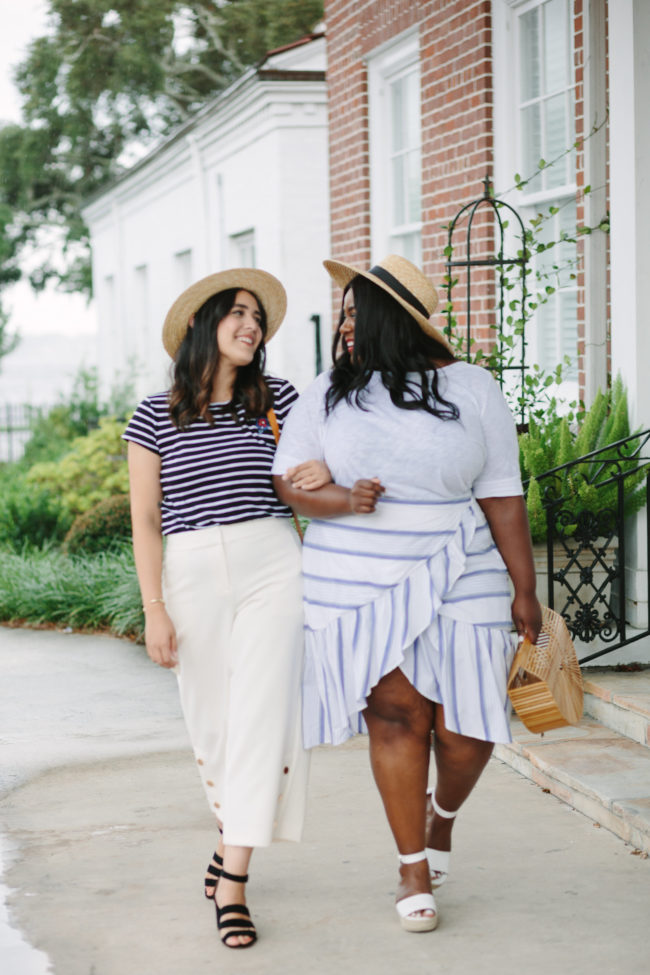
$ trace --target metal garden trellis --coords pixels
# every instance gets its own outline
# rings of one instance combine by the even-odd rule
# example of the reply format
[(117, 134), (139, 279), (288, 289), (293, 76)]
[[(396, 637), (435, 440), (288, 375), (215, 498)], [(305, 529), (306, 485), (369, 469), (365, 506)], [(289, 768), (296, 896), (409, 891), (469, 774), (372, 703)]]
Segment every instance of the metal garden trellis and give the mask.
[[(447, 305), (446, 310), (448, 330), (452, 332), (452, 290), (456, 282), (453, 276), (455, 269), (466, 269), (467, 274), (465, 303), (467, 320), (466, 357), (469, 362), (471, 356), (472, 270), (480, 267), (498, 269), (498, 296), (496, 302), (496, 341), (499, 354), (499, 365), (496, 370), (499, 383), (503, 387), (505, 371), (519, 371), (519, 386), (523, 392), (526, 369), (526, 340), (524, 324), (526, 312), (527, 282), (529, 255), (526, 245), (526, 235), (522, 219), (514, 208), (505, 202), (494, 198), (490, 179), (487, 175), (484, 180), (484, 192), (481, 197), (463, 206), (450, 223), (448, 229), (446, 272)], [(472, 234), (477, 214), (486, 208), (491, 210), (494, 221), (492, 226), (496, 234), (494, 253), (490, 256), (472, 258)], [(520, 315), (517, 321), (510, 323), (505, 315), (507, 282), (505, 268), (518, 267), (521, 286)], [(521, 247), (515, 256), (505, 256), (507, 223), (503, 219), (501, 211), (506, 211), (516, 220), (515, 238), (521, 240)], [(467, 221), (465, 240), (465, 257), (454, 258), (453, 238), (456, 229), (466, 215)], [(518, 362), (514, 353), (506, 362), (504, 353), (507, 347), (513, 349), (515, 338), (519, 343)], [(519, 409), (519, 420), (522, 425), (526, 422), (524, 401), (522, 396)], [(512, 335), (507, 334), (506, 325), (512, 325)]]

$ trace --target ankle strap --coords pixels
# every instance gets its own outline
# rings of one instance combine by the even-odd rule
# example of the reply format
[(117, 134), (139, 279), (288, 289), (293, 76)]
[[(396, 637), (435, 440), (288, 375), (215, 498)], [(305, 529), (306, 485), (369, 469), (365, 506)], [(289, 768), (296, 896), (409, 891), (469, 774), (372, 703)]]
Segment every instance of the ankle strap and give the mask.
[(436, 799), (433, 791), (430, 792), (432, 803), (433, 808), (436, 814), (443, 818), (448, 819), (453, 819), (457, 814), (457, 810), (451, 812), (444, 809), (439, 805)]
[(426, 851), (424, 850), (418, 853), (408, 854), (399, 854), (398, 852), (398, 857), (400, 864), (408, 865), (427, 859)]
[(248, 874), (244, 875), (237, 875), (221, 870), (221, 877), (227, 880), (240, 883), (247, 883), (249, 878), (248, 879)]

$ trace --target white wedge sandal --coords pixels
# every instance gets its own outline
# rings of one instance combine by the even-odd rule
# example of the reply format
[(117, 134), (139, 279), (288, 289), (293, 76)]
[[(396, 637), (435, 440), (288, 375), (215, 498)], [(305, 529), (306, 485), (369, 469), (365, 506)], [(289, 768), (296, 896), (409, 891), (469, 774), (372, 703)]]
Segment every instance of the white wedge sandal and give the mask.
[[(443, 851), (430, 847), (426, 847), (426, 854), (431, 875), (432, 888), (436, 889), (442, 886), (448, 879), (450, 860), (450, 851)], [(458, 811), (450, 812), (444, 809), (437, 803), (433, 789), (429, 789), (426, 794), (430, 798), (435, 813), (445, 819), (454, 819)]]
[[(408, 896), (396, 902), (396, 908), (402, 928), (409, 932), (424, 932), (434, 930), (439, 922), (433, 893), (420, 893)], [(413, 854), (398, 855), (400, 864), (411, 864), (427, 859), (426, 850)], [(434, 912), (432, 916), (413, 916), (424, 910), (430, 910)]]

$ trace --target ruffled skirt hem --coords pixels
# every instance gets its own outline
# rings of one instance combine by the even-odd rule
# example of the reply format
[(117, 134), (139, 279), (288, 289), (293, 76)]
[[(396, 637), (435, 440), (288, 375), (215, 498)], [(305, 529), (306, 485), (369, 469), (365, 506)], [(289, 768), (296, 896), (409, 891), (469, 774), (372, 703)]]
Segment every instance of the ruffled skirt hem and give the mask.
[(445, 606), (444, 598), (464, 571), (466, 560), (461, 527), (446, 547), (418, 563), (399, 583), (360, 607), (346, 610), (321, 629), (306, 629), (306, 649), (303, 688), (303, 742), (307, 749), (323, 743), (340, 744), (353, 735), (366, 730), (362, 714), (371, 691), (382, 677), (399, 667), (420, 694), (444, 706), (445, 725), (449, 730), (463, 735), (493, 742), (511, 742), (506, 682), (515, 647), (514, 636), (507, 628), (462, 620), (457, 606)]

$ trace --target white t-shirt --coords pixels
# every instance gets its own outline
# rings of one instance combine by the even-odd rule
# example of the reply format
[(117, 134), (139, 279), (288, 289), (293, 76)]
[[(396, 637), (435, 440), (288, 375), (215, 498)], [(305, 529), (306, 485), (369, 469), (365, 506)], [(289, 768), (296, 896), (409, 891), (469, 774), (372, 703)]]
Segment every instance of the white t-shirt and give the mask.
[(329, 373), (321, 374), (301, 395), (287, 418), (272, 469), (273, 474), (282, 474), (289, 468), (310, 459), (322, 459), (328, 466), (336, 483), (350, 488), (359, 478), (378, 477), (386, 490), (386, 497), (410, 501), (460, 498), (472, 493), (477, 498), (514, 496), (522, 494), (518, 447), (514, 420), (498, 385), (490, 373), (481, 367), (459, 361), (438, 370), (440, 396), (459, 407), (459, 420), (440, 419), (422, 410), (403, 410), (393, 405), (378, 373), (374, 373), (362, 398), (362, 408), (341, 400), (328, 416), (325, 412), (325, 395), (330, 383)]

